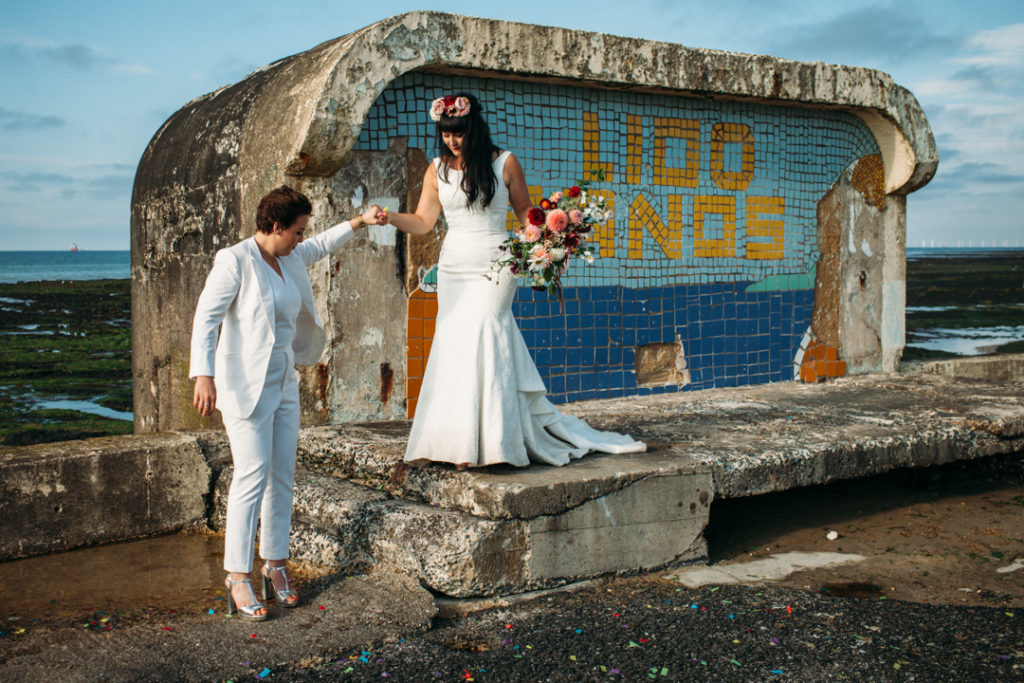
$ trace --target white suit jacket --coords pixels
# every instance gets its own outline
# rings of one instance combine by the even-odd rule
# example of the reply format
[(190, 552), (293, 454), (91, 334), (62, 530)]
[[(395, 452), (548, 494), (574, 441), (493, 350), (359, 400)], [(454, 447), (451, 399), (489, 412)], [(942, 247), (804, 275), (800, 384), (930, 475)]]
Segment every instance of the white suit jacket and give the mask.
[[(219, 251), (198, 302), (193, 323), (190, 359), (190, 378), (204, 375), (213, 377), (217, 393), (217, 407), (225, 414), (245, 418), (252, 414), (261, 393), (274, 343), (274, 299), (266, 268), (258, 267), (262, 258), (254, 237)], [(299, 286), (302, 302), (297, 319), (293, 346), (295, 364), (306, 365), (316, 363), (322, 352), (326, 337), (323, 326), (316, 313), (307, 267), (324, 257), (353, 236), (353, 229), (346, 221), (298, 244), (290, 254), (277, 260)]]

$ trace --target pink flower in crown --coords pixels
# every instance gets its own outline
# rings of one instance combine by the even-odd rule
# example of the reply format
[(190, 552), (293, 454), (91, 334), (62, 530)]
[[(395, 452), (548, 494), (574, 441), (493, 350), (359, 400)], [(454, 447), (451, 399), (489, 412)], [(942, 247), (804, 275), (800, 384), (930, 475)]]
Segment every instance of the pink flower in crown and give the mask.
[(471, 104), (468, 98), (464, 97), (456, 97), (452, 95), (447, 95), (436, 99), (432, 102), (429, 113), (432, 120), (439, 122), (442, 116), (455, 117), (461, 117), (470, 113)]
[(430, 110), (430, 118), (434, 121), (440, 121), (442, 115), (445, 109), (444, 102), (444, 98), (437, 98), (432, 103)]
[(528, 242), (535, 242), (540, 239), (542, 233), (540, 227), (535, 225), (527, 225), (522, 232), (522, 239)]
[(582, 212), (577, 209), (571, 209), (568, 214), (569, 222), (573, 225), (578, 225), (582, 222), (583, 216)]
[(561, 209), (554, 209), (548, 213), (546, 220), (546, 226), (554, 232), (560, 232), (564, 231), (568, 224), (569, 218), (565, 211)]
[(550, 196), (550, 201), (556, 204), (561, 201), (563, 197), (563, 193), (560, 191), (556, 191)]

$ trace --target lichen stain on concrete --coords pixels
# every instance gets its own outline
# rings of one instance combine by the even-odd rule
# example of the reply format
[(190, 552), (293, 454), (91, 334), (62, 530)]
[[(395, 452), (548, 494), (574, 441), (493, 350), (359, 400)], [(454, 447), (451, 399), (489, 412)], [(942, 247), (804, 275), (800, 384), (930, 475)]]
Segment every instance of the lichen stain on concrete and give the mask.
[(386, 405), (389, 401), (393, 385), (393, 371), (391, 368), (389, 363), (385, 362), (380, 364), (381, 386), (381, 404)]

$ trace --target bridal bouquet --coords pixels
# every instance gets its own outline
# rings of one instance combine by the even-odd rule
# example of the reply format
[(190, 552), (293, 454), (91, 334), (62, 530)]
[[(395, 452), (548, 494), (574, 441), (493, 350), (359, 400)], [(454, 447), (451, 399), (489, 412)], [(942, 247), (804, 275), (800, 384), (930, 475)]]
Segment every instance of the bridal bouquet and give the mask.
[(550, 295), (562, 297), (561, 277), (566, 271), (572, 256), (579, 256), (588, 263), (593, 263), (596, 249), (586, 242), (594, 227), (609, 220), (613, 214), (608, 208), (606, 198), (589, 192), (589, 183), (582, 182), (564, 192), (556, 192), (529, 211), (526, 225), (521, 225), (499, 247), (509, 255), (494, 260), (494, 269), (499, 271), (506, 266), (517, 277), (530, 280), (532, 288), (539, 291), (547, 290)]

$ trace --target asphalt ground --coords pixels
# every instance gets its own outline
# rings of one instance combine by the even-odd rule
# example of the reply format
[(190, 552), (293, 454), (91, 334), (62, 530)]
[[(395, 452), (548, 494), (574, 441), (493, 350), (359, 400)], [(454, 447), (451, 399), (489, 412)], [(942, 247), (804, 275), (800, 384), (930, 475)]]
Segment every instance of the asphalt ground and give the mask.
[(1024, 609), (940, 606), (881, 599), (834, 598), (813, 592), (773, 587), (721, 586), (690, 591), (661, 580), (635, 579), (550, 597), (516, 609), (491, 611), (442, 624), (430, 632), (378, 647), (341, 654), (324, 665), (273, 673), (275, 680), (442, 681), (560, 681), (847, 680), (904, 681), (1021, 680), (1024, 676)]

